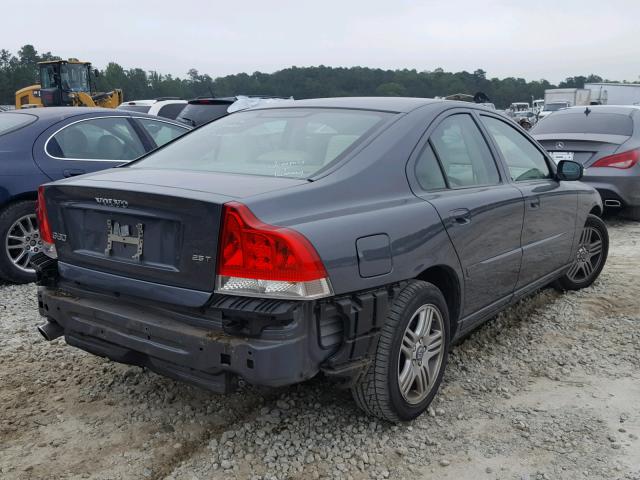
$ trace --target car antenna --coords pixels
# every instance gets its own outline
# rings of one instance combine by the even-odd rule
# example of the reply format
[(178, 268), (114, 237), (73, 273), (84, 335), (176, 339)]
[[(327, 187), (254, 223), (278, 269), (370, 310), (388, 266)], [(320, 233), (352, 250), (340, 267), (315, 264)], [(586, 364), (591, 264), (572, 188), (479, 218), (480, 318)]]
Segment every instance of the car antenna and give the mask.
[(591, 111), (588, 106), (585, 109), (584, 113), (587, 117), (591, 112)]

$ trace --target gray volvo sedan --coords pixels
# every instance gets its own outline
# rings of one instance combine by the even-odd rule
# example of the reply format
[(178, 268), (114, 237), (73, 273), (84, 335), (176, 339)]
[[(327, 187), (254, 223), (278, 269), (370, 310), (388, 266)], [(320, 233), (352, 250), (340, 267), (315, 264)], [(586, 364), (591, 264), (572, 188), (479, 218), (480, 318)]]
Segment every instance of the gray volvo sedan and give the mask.
[(462, 102), (408, 98), (337, 98), (285, 102), (233, 114), (207, 125), (126, 166), (48, 184), (39, 189), (38, 214), (45, 250), (32, 259), (38, 273), (40, 313), (48, 319), (39, 329), (47, 340), (63, 336), (68, 344), (117, 361), (141, 366), (224, 394), (242, 382), (276, 387), (303, 381), (321, 373), (352, 390), (356, 403), (367, 413), (393, 422), (411, 419), (422, 413), (433, 399), (442, 380), (451, 344), (515, 301), (551, 283), (562, 289), (578, 289), (591, 285), (605, 265), (608, 249), (608, 231), (598, 216), (603, 208), (598, 192), (579, 181), (583, 166), (568, 160), (555, 165), (544, 150), (515, 124), (488, 109)]

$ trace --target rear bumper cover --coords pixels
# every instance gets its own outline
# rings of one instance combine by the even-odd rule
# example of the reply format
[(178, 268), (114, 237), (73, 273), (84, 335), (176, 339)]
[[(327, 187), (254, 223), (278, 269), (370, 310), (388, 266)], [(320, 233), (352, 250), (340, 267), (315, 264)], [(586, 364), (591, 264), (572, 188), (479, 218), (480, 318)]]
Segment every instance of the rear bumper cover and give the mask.
[(221, 393), (232, 391), (240, 377), (250, 384), (276, 387), (300, 382), (315, 376), (320, 370), (348, 383), (359, 376), (367, 367), (378, 340), (380, 327), (387, 313), (389, 301), (397, 292), (398, 286), (336, 298), (305, 302), (261, 299), (227, 296), (214, 296), (208, 306), (201, 308), (180, 307), (92, 290), (64, 281), (51, 272), (54, 264), (39, 272), (38, 300), (41, 315), (61, 326), (67, 343), (89, 352), (118, 362), (146, 367), (158, 373)]
[(305, 321), (308, 304), (281, 306), (280, 316), (288, 321), (286, 326), (266, 328), (259, 337), (236, 336), (225, 333), (218, 310), (205, 317), (121, 300), (95, 294), (79, 296), (77, 291), (40, 287), (38, 294), (42, 314), (62, 327), (66, 342), (94, 354), (110, 358), (119, 362), (147, 367), (153, 371), (221, 393), (231, 390), (237, 376), (257, 385), (280, 386), (299, 382), (314, 376), (323, 360), (336, 350), (337, 344), (331, 349), (320, 348), (315, 330), (310, 322)]
[(584, 178), (581, 180), (597, 189), (603, 199), (619, 200), (623, 207), (640, 207), (640, 176), (629, 171), (611, 168), (586, 168)]

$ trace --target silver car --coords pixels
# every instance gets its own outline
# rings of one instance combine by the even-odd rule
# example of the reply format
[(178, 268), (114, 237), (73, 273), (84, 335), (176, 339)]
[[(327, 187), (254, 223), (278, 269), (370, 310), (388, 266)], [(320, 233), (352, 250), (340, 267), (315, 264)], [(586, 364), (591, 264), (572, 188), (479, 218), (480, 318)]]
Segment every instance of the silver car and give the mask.
[(557, 163), (562, 160), (572, 160), (582, 163), (585, 169), (583, 180), (596, 188), (602, 197), (605, 207), (620, 212), (633, 219), (640, 220), (640, 106), (578, 106), (557, 111), (540, 121), (530, 132), (539, 141)]

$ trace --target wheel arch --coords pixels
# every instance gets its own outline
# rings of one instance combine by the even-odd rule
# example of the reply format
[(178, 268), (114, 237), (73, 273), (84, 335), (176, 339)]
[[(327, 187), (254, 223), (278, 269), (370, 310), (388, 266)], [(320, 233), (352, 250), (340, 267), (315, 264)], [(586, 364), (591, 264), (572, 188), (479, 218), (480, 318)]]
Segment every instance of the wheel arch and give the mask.
[(442, 293), (445, 298), (449, 311), (451, 334), (451, 338), (453, 338), (458, 328), (459, 319), (462, 310), (461, 306), (462, 300), (462, 288), (460, 280), (454, 269), (445, 265), (437, 265), (428, 268), (419, 274), (416, 279), (428, 282), (436, 286)]

